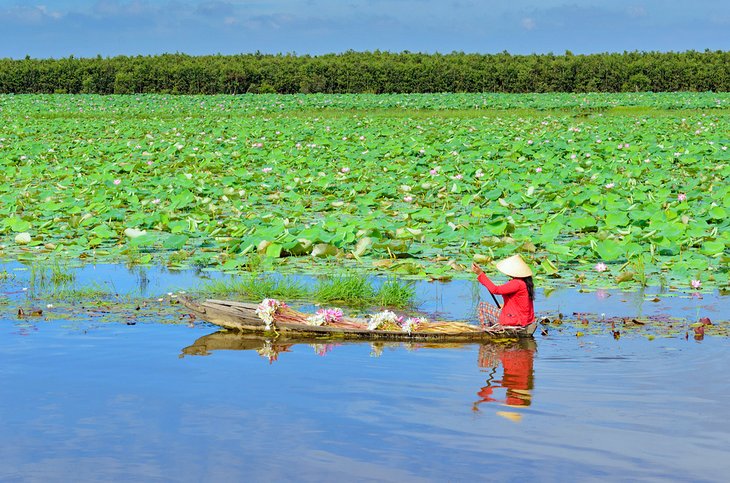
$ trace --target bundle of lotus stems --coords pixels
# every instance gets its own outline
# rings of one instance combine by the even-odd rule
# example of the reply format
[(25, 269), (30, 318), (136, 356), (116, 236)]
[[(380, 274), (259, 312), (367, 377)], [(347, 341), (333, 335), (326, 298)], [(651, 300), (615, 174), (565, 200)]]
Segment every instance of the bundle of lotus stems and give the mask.
[[(454, 321), (438, 321), (432, 322), (422, 319), (418, 319), (418, 323), (415, 323), (410, 326), (410, 332), (437, 333), (449, 334), (452, 333), (479, 332), (483, 330), (481, 327), (469, 323)], [(308, 318), (312, 315), (295, 310), (288, 306), (285, 306), (278, 309), (274, 315), (274, 320), (278, 322), (308, 325)], [(356, 319), (343, 317), (336, 320), (329, 320), (322, 324), (329, 327), (346, 328), (364, 330), (374, 330), (369, 326), (368, 319)], [(393, 321), (393, 322), (382, 325), (377, 330), (388, 330), (399, 331), (404, 330), (400, 323)]]

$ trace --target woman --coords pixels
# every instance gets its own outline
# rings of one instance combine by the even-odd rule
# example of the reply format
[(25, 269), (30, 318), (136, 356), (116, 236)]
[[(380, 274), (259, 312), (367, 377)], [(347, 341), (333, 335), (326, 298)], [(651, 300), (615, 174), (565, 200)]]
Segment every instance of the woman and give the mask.
[(479, 308), (480, 319), (483, 326), (501, 325), (506, 326), (526, 326), (534, 322), (534, 288), (532, 278), (532, 271), (519, 255), (514, 255), (495, 264), (496, 268), (501, 272), (513, 278), (505, 284), (497, 286), (486, 276), (480, 266), (476, 263), (472, 263), (472, 271), (478, 275), (478, 281), (483, 285), (493, 294), (502, 295), (504, 300), (502, 309), (482, 303)]

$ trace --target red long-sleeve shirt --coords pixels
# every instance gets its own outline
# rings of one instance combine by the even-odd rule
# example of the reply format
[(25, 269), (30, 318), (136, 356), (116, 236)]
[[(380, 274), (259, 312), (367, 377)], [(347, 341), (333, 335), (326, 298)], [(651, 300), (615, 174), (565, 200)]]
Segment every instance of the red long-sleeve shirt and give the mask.
[(493, 294), (498, 295), (502, 295), (504, 300), (498, 323), (505, 326), (526, 326), (534, 321), (534, 310), (533, 303), (530, 299), (526, 284), (523, 280), (517, 279), (513, 279), (502, 285), (497, 286), (482, 272), (478, 277), (478, 281), (488, 289)]

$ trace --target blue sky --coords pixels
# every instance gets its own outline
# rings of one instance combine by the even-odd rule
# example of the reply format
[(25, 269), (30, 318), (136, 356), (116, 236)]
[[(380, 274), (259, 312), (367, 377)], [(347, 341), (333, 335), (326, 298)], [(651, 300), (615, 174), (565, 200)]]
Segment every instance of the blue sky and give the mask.
[(577, 53), (640, 51), (730, 50), (730, 0), (330, 0), (44, 0), (0, 0), (0, 58), (89, 56), (144, 55), (183, 51), (191, 55), (246, 52), (320, 54), (333, 52), (375, 50), (449, 53), (453, 51), (488, 53), (506, 51), (517, 54), (573, 51)]

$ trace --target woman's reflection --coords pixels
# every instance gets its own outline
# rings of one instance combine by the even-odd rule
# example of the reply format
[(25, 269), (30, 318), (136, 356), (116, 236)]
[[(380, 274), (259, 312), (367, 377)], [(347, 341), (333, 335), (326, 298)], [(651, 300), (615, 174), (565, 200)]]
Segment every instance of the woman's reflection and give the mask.
[[(531, 339), (526, 339), (507, 344), (496, 343), (482, 344), (479, 349), (479, 367), (490, 369), (490, 373), (485, 384), (477, 394), (481, 398), (473, 404), (473, 411), (479, 411), (479, 405), (486, 402), (496, 402), (515, 407), (525, 407), (530, 405), (534, 386), (534, 375), (533, 362), (537, 344)], [(503, 400), (495, 396), (494, 391), (499, 388), (506, 388), (506, 394)], [(503, 376), (501, 380), (493, 379), (501, 362), (503, 370)]]

